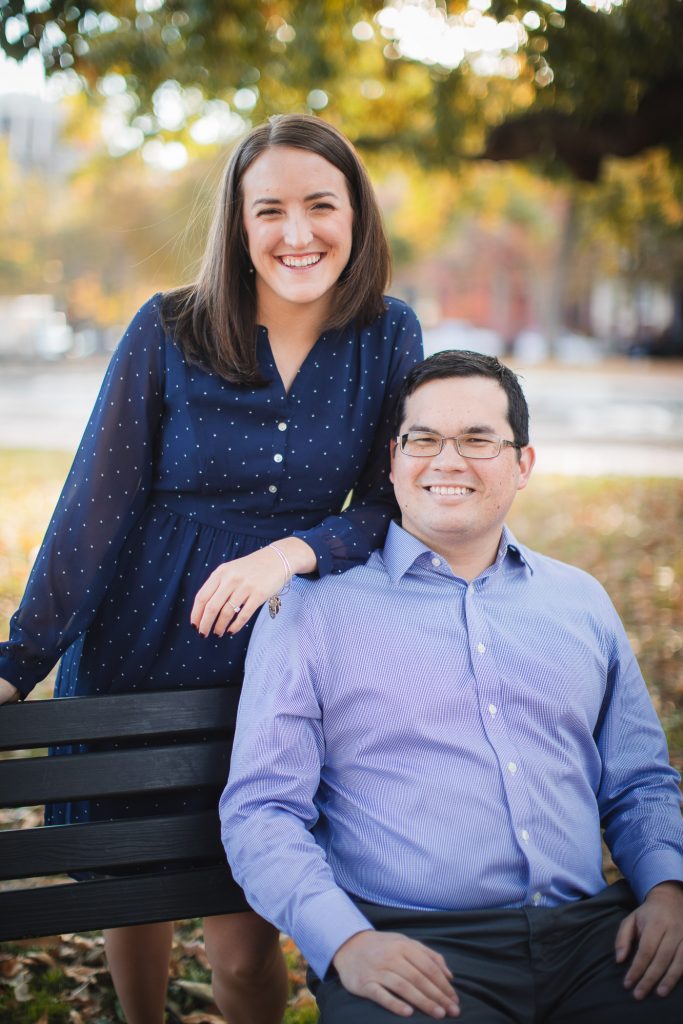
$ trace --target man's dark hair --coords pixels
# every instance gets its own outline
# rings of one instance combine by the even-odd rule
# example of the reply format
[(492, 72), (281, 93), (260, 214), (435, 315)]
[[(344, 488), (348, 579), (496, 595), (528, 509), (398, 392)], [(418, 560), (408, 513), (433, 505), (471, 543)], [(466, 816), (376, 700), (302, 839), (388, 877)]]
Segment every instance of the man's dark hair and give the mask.
[(516, 374), (494, 357), (471, 351), (451, 349), (439, 352), (418, 363), (408, 374), (400, 390), (395, 407), (392, 434), (397, 434), (404, 420), (406, 399), (421, 386), (430, 381), (455, 377), (482, 377), (494, 379), (506, 393), (508, 401), (508, 421), (513, 432), (514, 440), (518, 445), (525, 446), (529, 443), (528, 423), (529, 416), (527, 403)]

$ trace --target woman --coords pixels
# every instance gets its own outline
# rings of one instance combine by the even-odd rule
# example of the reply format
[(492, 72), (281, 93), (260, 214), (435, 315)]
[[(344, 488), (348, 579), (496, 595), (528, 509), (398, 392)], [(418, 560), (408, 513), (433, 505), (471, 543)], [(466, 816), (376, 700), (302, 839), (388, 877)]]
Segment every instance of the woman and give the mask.
[[(316, 117), (278, 116), (253, 130), (235, 149), (225, 173), (198, 283), (150, 300), (136, 315), (116, 351), (11, 629), (10, 642), (0, 646), (0, 701), (24, 697), (61, 657), (56, 696), (227, 684), (239, 686), (252, 615), (267, 600), (274, 615), (292, 574), (343, 571), (364, 560), (382, 540), (393, 510), (387, 475), (388, 415), (397, 387), (421, 354), (420, 327), (408, 306), (382, 295), (389, 271), (388, 249), (372, 187), (352, 146), (338, 131)], [(287, 980), (275, 930), (245, 905), (243, 913), (206, 919), (205, 934), (217, 1003), (231, 1024), (277, 1024), (285, 1007)], [(108, 930), (105, 934), (108, 963), (129, 1024), (162, 1022), (173, 923)], [(93, 806), (85, 801), (47, 809), (50, 822), (147, 814), (151, 808), (139, 803), (125, 811), (114, 801)], [(351, 489), (352, 503), (340, 512)]]

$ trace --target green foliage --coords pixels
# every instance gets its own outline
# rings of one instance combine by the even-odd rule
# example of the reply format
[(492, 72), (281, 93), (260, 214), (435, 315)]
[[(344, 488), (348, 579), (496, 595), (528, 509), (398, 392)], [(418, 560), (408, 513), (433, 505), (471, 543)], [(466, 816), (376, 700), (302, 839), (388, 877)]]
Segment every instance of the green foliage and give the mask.
[[(440, 66), (434, 59), (410, 60), (402, 53), (399, 39), (375, 18), (384, 5), (376, 0), (301, 0), (170, 0), (136, 5), (133, 0), (95, 0), (85, 12), (71, 0), (5, 0), (0, 6), (0, 46), (17, 60), (31, 50), (39, 50), (48, 73), (76, 74), (94, 97), (109, 73), (125, 78), (133, 123), (144, 113), (144, 134), (165, 133), (155, 108), (154, 92), (167, 81), (189, 90), (187, 124), (198, 116), (202, 100), (220, 98), (255, 120), (280, 111), (322, 110), (365, 149), (409, 153), (425, 166), (441, 166), (457, 157), (486, 154), (496, 159), (541, 156), (547, 167), (563, 163), (580, 177), (594, 178), (604, 155), (633, 155), (657, 143), (682, 156), (678, 116), (683, 100), (683, 6), (679, 0), (628, 0), (607, 10), (592, 10), (586, 1), (568, 0), (563, 14), (540, 0), (494, 0), (486, 16), (511, 23), (519, 34), (519, 50), (510, 58), (517, 71), (475, 68), (476, 53), (466, 54), (456, 67)], [(482, 18), (465, 0), (427, 4), (434, 20)], [(503, 124), (509, 131), (487, 141), (487, 131)], [(359, 21), (366, 25), (365, 36), (353, 36)], [(253, 91), (253, 104), (243, 98), (239, 90)], [(529, 115), (521, 125), (515, 119), (522, 113)]]
[(317, 1006), (313, 1003), (307, 1003), (301, 1006), (293, 1006), (287, 1007), (283, 1020), (283, 1024), (316, 1024), (319, 1018)]

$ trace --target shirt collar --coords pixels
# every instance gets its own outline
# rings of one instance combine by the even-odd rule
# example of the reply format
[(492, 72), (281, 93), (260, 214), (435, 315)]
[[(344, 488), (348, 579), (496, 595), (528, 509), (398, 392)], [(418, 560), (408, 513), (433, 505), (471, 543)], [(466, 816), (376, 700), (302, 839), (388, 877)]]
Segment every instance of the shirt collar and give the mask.
[[(395, 585), (410, 570), (418, 559), (426, 554), (433, 558), (436, 554), (417, 538), (403, 529), (396, 521), (391, 521), (382, 554), (383, 562), (391, 580)], [(526, 567), (531, 575), (534, 571), (533, 558), (528, 550), (521, 547), (508, 527), (504, 525), (497, 555), (493, 564), (485, 573), (498, 571), (504, 561), (509, 560)]]

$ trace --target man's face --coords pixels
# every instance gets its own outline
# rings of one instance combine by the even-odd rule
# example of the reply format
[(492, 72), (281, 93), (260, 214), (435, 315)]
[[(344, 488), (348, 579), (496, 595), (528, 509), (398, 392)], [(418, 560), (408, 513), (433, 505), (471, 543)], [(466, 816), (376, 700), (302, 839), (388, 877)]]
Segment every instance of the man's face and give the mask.
[[(519, 452), (511, 447), (502, 447), (499, 455), (492, 459), (466, 459), (459, 455), (453, 442), (447, 441), (439, 455), (429, 458), (412, 457), (402, 452), (395, 441), (391, 444), (391, 477), (402, 514), (402, 527), (445, 557), (459, 550), (478, 551), (487, 558), (494, 559), (503, 523), (517, 491), (526, 487), (535, 458), (533, 449), (528, 447)], [(464, 434), (492, 434), (513, 441), (513, 433), (507, 418), (508, 408), (507, 395), (497, 382), (487, 377), (475, 376), (463, 378), (454, 377), (430, 381), (419, 387), (407, 400), (400, 434), (414, 429), (426, 430), (448, 437)]]

